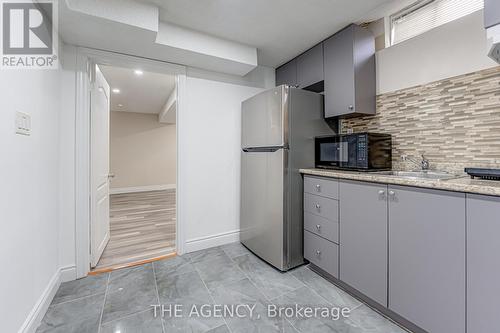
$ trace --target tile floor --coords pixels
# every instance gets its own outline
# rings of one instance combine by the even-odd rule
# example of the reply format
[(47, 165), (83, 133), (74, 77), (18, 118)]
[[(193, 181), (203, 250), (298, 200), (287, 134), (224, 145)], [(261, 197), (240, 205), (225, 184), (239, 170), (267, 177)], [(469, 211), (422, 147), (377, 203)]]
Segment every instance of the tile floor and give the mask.
[[(209, 332), (213, 333), (232, 332), (278, 332), (295, 333), (299, 332), (386, 333), (404, 333), (404, 330), (313, 272), (306, 265), (283, 274), (258, 258), (237, 242), (157, 262), (65, 283), (61, 285), (37, 332), (111, 332), (115, 333), (148, 332)], [(153, 316), (153, 304), (182, 304), (183, 314), (189, 314), (192, 305), (213, 304), (245, 304), (255, 306), (253, 317), (239, 318), (229, 316), (205, 318), (200, 317), (178, 318)], [(352, 311), (349, 317), (338, 320), (315, 318), (270, 318), (266, 315), (268, 304), (350, 307)]]

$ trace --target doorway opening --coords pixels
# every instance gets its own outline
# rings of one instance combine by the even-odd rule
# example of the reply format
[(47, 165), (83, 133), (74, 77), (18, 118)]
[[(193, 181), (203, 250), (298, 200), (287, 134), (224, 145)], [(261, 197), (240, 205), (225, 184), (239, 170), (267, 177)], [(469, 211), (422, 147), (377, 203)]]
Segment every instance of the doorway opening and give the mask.
[(107, 271), (152, 261), (175, 255), (176, 247), (177, 137), (177, 78), (176, 74), (158, 73), (137, 68), (123, 67), (108, 65), (94, 65), (94, 83), (91, 87), (90, 116), (91, 141), (90, 152), (91, 215), (90, 234), (91, 251), (90, 255), (91, 271), (96, 272)]

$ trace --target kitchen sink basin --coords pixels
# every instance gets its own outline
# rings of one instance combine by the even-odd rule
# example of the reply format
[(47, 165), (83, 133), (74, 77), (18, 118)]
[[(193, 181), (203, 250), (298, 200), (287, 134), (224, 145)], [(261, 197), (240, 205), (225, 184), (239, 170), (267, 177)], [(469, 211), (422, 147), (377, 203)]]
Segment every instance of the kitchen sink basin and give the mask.
[(452, 174), (446, 172), (432, 171), (384, 171), (380, 172), (375, 173), (377, 174), (391, 176), (404, 178), (411, 179), (422, 179), (443, 180), (457, 178), (461, 177), (460, 176)]

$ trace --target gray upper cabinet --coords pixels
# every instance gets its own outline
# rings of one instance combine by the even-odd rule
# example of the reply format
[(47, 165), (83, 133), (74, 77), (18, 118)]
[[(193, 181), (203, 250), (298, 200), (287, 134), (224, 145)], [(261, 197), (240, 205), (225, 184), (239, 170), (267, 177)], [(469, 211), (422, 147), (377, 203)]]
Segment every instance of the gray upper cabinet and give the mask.
[(485, 8), (484, 9), (484, 15), (485, 27), (488, 28), (498, 24), (500, 24), (500, 1), (496, 0), (485, 0), (484, 3)]
[(468, 311), (467, 320), (468, 332), (475, 333), (489, 333), (498, 331), (498, 323), (500, 292), (500, 266), (499, 262), (500, 246), (500, 198), (476, 195), (467, 195), (467, 307)]
[(284, 84), (292, 86), (296, 86), (297, 84), (297, 61), (298, 60), (294, 59), (293, 60), (283, 65), (276, 69), (276, 86), (282, 85)]
[[(466, 287), (465, 274), (466, 240), (465, 233), (466, 229), (465, 194), (433, 190), (403, 187), (390, 185), (389, 190), (389, 308), (428, 332), (437, 333), (465, 333), (465, 291)], [(487, 308), (488, 303), (482, 303), (482, 309)], [(480, 333), (476, 329), (468, 332)], [(492, 257), (492, 262), (498, 261)], [(495, 304), (497, 310), (499, 304)]]
[(319, 44), (300, 55), (297, 59), (297, 83), (299, 87), (305, 89), (319, 92), (323, 91), (323, 86), (322, 82), (324, 77), (323, 62), (323, 44)]
[(388, 249), (387, 242), (387, 185), (345, 181), (340, 181), (340, 279), (382, 305), (387, 306), (387, 253)]
[(376, 108), (375, 42), (373, 35), (370, 31), (353, 24), (331, 37), (323, 43), (324, 55), (324, 82), (325, 104), (325, 117), (333, 117), (360, 114), (375, 114)]

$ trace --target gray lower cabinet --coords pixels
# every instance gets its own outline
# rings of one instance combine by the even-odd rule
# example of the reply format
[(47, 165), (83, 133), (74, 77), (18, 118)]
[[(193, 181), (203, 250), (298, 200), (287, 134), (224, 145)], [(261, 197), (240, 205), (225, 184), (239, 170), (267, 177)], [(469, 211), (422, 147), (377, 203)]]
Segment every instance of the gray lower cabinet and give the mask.
[[(431, 333), (465, 333), (466, 311), (465, 301), (466, 275), (465, 269), (466, 247), (465, 194), (389, 185), (389, 309)], [(476, 333), (479, 331), (473, 330), (468, 333)], [(343, 238), (341, 232), (341, 244)]]
[(312, 233), (306, 230), (304, 232), (304, 257), (312, 263), (334, 277), (338, 278), (339, 274), (338, 262), (339, 250), (338, 245)]
[(485, 27), (488, 28), (498, 24), (500, 24), (500, 1), (496, 0), (485, 0), (484, 3), (484, 15)]
[(467, 195), (467, 307), (468, 311), (467, 320), (468, 333), (490, 333), (499, 331), (500, 295), (500, 198), (477, 195)]
[(381, 304), (387, 306), (387, 223), (387, 185), (345, 181), (340, 181), (340, 279), (354, 288)]
[(294, 59), (289, 62), (283, 65), (276, 69), (276, 86), (279, 86), (284, 84), (292, 86), (296, 86), (297, 84), (297, 61), (298, 60)]
[(304, 192), (320, 196), (322, 196), (334, 199), (338, 199), (339, 186), (338, 181), (330, 179), (318, 177), (305, 176), (304, 179)]

